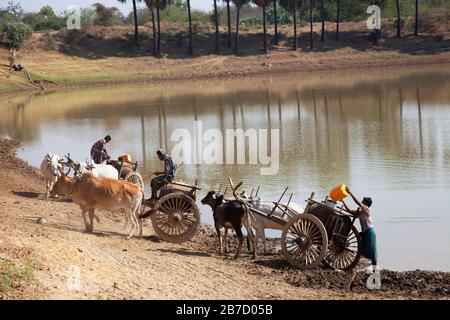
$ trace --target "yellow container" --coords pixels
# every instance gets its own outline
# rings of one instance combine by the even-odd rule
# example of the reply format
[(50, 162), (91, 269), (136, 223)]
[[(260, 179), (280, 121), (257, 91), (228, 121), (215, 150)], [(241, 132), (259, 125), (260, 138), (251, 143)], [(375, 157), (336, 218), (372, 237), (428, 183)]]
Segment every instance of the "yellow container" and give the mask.
[(131, 160), (131, 156), (128, 154), (124, 155), (122, 155), (118, 157), (118, 160), (122, 162), (126, 162), (129, 163), (133, 162)]
[(347, 191), (346, 190), (347, 186), (345, 184), (341, 184), (331, 190), (330, 194), (330, 198), (334, 201), (340, 201), (347, 197), (349, 195)]

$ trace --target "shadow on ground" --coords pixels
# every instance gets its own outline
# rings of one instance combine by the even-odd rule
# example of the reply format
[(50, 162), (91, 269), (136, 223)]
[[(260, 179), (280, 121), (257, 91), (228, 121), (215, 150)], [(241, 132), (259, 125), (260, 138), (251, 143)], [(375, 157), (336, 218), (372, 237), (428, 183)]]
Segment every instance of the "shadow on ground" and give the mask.
[(186, 249), (180, 248), (182, 249), (157, 249), (158, 251), (168, 253), (173, 253), (184, 256), (194, 256), (208, 257), (212, 256), (208, 253), (204, 252), (192, 251)]
[[(309, 34), (302, 32), (298, 38), (298, 50), (305, 52), (327, 52), (347, 48), (351, 48), (363, 52), (370, 50), (377, 51), (390, 51), (416, 55), (427, 55), (447, 51), (450, 47), (450, 39), (445, 40), (441, 35), (421, 35), (417, 37), (408, 35), (401, 38), (396, 38), (389, 34), (383, 36), (378, 45), (372, 44), (367, 31), (345, 31), (340, 33), (340, 41), (336, 41), (334, 32), (326, 32), (326, 41), (322, 44), (319, 33), (314, 33), (314, 47), (311, 51), (310, 45)], [(62, 42), (58, 49), (65, 55), (82, 57), (88, 59), (98, 59), (110, 57), (116, 57), (133, 58), (152, 55), (152, 39), (146, 35), (141, 37), (141, 48), (135, 48), (129, 34), (109, 37), (94, 35), (81, 30), (74, 30), (61, 38)], [(188, 42), (186, 32), (171, 33), (162, 31), (161, 38), (161, 55), (168, 58), (177, 59), (194, 58), (214, 54), (214, 44), (215, 34), (211, 32), (200, 32), (194, 36), (194, 55), (187, 55)], [(239, 47), (236, 56), (243, 56), (266, 55), (262, 50), (262, 33), (251, 34), (243, 32), (239, 37)], [(277, 52), (290, 51), (294, 38), (282, 33), (280, 39), (279, 46), (273, 46), (273, 35), (268, 34), (269, 53)], [(219, 50), (218, 55), (225, 56), (234, 55), (234, 42), (231, 47), (227, 47), (227, 34), (221, 33), (219, 40)]]
[(35, 192), (16, 191), (15, 191), (12, 191), (12, 195), (13, 194), (17, 196), (28, 198), (30, 199), (37, 198), (39, 197), (39, 193)]

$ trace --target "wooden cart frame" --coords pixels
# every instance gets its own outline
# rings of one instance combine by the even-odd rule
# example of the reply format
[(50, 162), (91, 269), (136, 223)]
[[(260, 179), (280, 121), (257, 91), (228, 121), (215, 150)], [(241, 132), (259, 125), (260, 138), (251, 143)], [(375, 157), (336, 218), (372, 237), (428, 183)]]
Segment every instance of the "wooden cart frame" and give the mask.
[[(246, 203), (253, 214), (260, 215), (267, 219), (269, 219), (282, 227), (281, 245), (283, 255), (289, 263), (301, 269), (311, 269), (316, 267), (322, 263), (326, 266), (333, 268), (347, 271), (353, 269), (358, 263), (361, 256), (361, 238), (358, 230), (354, 225), (356, 218), (343, 207), (335, 208), (328, 207), (331, 214), (336, 214), (335, 224), (331, 226), (331, 235), (328, 234), (323, 222), (311, 212), (314, 206), (327, 206), (326, 201), (319, 202), (314, 200), (314, 193), (306, 200), (307, 204), (303, 213), (297, 212), (290, 208), (289, 204), (292, 198), (292, 193), (286, 205), (280, 204), (288, 188), (285, 189), (278, 201), (273, 202), (274, 206), (272, 212), (267, 214), (252, 207), (248, 200), (241, 197), (237, 191), (242, 184), (242, 181), (235, 186), (229, 177), (230, 186), (234, 197), (238, 200)], [(349, 217), (351, 225), (347, 226), (348, 232), (342, 233), (342, 221), (344, 217)], [(283, 213), (281, 216), (273, 214), (277, 208)], [(259, 186), (256, 194), (258, 194)]]
[[(120, 160), (110, 160), (107, 164), (111, 165), (117, 169), (118, 173), (118, 179), (122, 179), (133, 183), (137, 185), (144, 191), (144, 181), (142, 177), (137, 170), (138, 166), (138, 162), (130, 163)], [(123, 169), (125, 168), (129, 168), (129, 172), (125, 173)]]
[[(200, 210), (196, 203), (196, 199), (197, 191), (202, 189), (197, 186), (178, 182), (169, 182), (171, 183), (161, 188), (157, 201), (153, 203), (145, 202), (145, 207), (150, 208), (140, 216), (143, 218), (150, 216), (155, 233), (163, 240), (174, 243), (181, 243), (190, 240), (195, 234), (200, 223)], [(173, 188), (173, 186), (178, 187), (182, 189)], [(144, 207), (142, 211), (146, 211)]]

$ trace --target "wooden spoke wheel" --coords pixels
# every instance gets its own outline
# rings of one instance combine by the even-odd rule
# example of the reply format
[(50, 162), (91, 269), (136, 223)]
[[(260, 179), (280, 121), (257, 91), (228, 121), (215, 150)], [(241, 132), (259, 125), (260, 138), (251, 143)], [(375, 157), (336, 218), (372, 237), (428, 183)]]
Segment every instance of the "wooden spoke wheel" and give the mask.
[(152, 224), (156, 234), (163, 240), (174, 243), (181, 243), (190, 240), (195, 233), (200, 222), (200, 214), (198, 206), (193, 199), (186, 195), (181, 193), (171, 193), (160, 198), (155, 204), (151, 218)]
[(323, 260), (327, 251), (328, 239), (325, 227), (319, 219), (310, 214), (299, 214), (288, 221), (282, 233), (281, 241), (282, 251), (284, 256), (288, 261), (291, 264), (302, 269), (310, 269), (319, 265)]
[(125, 176), (124, 180), (131, 182), (139, 186), (142, 190), (144, 193), (144, 182), (142, 177), (139, 173), (135, 171), (131, 171)]
[(353, 225), (349, 234), (346, 238), (336, 235), (333, 240), (330, 244), (328, 248), (328, 252), (325, 258), (324, 263), (332, 268), (347, 271), (351, 270), (357, 265), (359, 261), (361, 256), (362, 240), (356, 227)]

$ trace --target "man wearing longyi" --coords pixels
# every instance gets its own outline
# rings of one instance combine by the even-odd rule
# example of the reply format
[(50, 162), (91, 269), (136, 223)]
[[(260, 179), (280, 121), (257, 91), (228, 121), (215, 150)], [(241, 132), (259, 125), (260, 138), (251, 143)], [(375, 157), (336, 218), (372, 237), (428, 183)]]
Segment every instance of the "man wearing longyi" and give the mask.
[(359, 201), (357, 197), (352, 193), (349, 187), (346, 187), (346, 191), (352, 198), (359, 208), (353, 211), (346, 203), (343, 199), (341, 200), (347, 211), (354, 215), (356, 217), (358, 217), (360, 222), (362, 231), (360, 234), (362, 238), (362, 255), (366, 258), (372, 261), (372, 266), (374, 273), (377, 265), (377, 253), (376, 234), (373, 225), (372, 221), (370, 208), (372, 204), (372, 199), (369, 197), (364, 197), (362, 201)]

